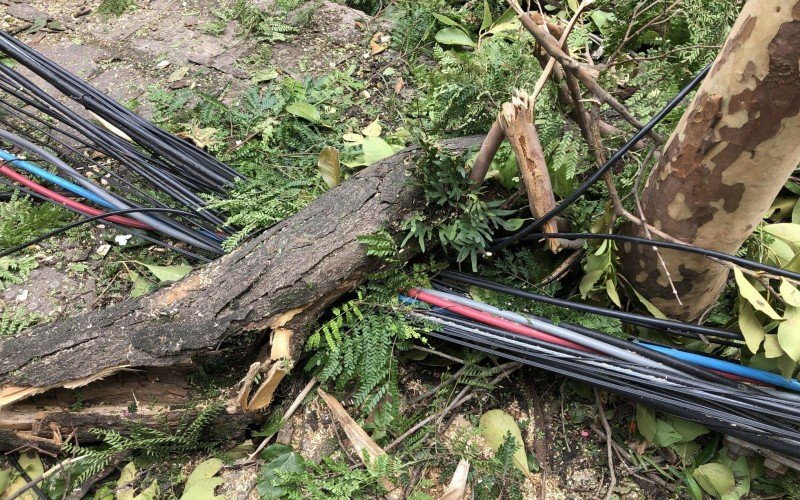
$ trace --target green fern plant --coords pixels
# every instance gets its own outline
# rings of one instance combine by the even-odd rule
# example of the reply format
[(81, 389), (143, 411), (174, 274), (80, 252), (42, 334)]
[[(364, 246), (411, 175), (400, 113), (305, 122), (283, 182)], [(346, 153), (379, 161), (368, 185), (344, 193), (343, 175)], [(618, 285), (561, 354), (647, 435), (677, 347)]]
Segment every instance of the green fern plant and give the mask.
[[(316, 370), (321, 381), (326, 382), (335, 381), (335, 387), (341, 391), (350, 384), (354, 384), (353, 403), (365, 414), (370, 414), (389, 393), (396, 391), (396, 377), (392, 376), (396, 368), (393, 352), (407, 349), (413, 340), (422, 339), (421, 332), (407, 323), (390, 309), (384, 310), (372, 307), (367, 315), (361, 310), (365, 299), (361, 296), (333, 309), (332, 317), (312, 334), (306, 344), (307, 349), (316, 351), (308, 363), (308, 368)], [(389, 404), (397, 405), (396, 400)]]
[(58, 206), (48, 203), (34, 203), (28, 196), (21, 196), (15, 192), (9, 200), (0, 204), (0, 250), (10, 248), (23, 243), (43, 233), (64, 225), (70, 218), (69, 213)]
[(165, 430), (134, 424), (127, 435), (112, 429), (90, 429), (102, 442), (101, 446), (91, 448), (68, 442), (63, 445), (62, 450), (76, 457), (84, 457), (81, 462), (83, 469), (75, 484), (85, 482), (89, 477), (106, 468), (114, 457), (121, 452), (139, 452), (151, 459), (162, 458), (171, 454), (199, 451), (210, 451), (214, 446), (214, 442), (209, 442), (203, 432), (224, 410), (223, 403), (214, 403), (200, 410), (193, 419), (182, 422), (173, 434)]
[(477, 270), (477, 255), (491, 240), (495, 230), (501, 227), (511, 230), (520, 227), (521, 219), (509, 221), (504, 218), (514, 212), (500, 208), (504, 200), (485, 201), (482, 191), (473, 188), (468, 177), (465, 156), (453, 155), (434, 143), (422, 140), (423, 155), (419, 160), (411, 182), (423, 190), (428, 211), (435, 214), (430, 216), (417, 213), (406, 220), (402, 228), (408, 232), (402, 246), (414, 239), (423, 251), (432, 240), (438, 240), (445, 249), (456, 250), (459, 263), (470, 258), (473, 270)]
[(41, 319), (41, 315), (27, 310), (21, 307), (13, 308), (9, 306), (0, 307), (0, 337), (8, 336), (16, 334), (35, 324)]
[(30, 276), (33, 269), (37, 268), (39, 264), (34, 256), (24, 256), (19, 258), (5, 257), (0, 257), (0, 292), (9, 286), (21, 284)]

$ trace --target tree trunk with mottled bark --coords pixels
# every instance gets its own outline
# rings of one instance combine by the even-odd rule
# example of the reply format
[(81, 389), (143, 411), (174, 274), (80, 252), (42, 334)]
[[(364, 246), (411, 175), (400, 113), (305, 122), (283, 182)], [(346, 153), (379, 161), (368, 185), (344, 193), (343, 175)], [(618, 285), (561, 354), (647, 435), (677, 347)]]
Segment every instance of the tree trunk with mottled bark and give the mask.
[[(753, 231), (800, 160), (800, 0), (750, 0), (745, 6), (707, 77), (670, 138), (642, 193), (644, 217), (649, 224), (679, 240), (700, 247), (734, 254)], [(669, 250), (661, 250), (682, 303), (676, 300), (656, 255), (650, 247), (625, 244), (622, 250), (623, 271), (634, 288), (669, 316), (691, 320), (697, 318), (714, 303), (726, 282), (728, 269), (703, 257)], [(642, 227), (628, 227), (629, 232), (642, 235)]]

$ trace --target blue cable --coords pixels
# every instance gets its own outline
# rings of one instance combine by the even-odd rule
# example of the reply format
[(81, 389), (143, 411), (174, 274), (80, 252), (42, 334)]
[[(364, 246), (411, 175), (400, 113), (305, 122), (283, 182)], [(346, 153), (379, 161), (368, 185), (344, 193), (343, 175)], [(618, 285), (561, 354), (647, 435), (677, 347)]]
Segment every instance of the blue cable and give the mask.
[[(635, 341), (638, 345), (667, 355), (693, 365), (757, 381), (796, 392), (800, 392), (800, 381), (793, 379), (788, 379), (778, 374), (755, 368), (745, 366), (732, 362), (696, 353), (685, 352), (681, 350), (643, 342)], [(397, 298), (405, 305), (415, 305), (422, 302), (402, 294)], [(445, 309), (432, 306), (431, 310), (448, 313)]]
[(0, 158), (19, 167), (32, 174), (38, 176), (71, 192), (106, 208), (116, 210), (115, 206), (96, 195), (85, 189), (29, 162), (20, 159), (15, 155), (5, 150), (0, 149)]
[(695, 365), (727, 373), (762, 382), (779, 387), (795, 391), (800, 393), (800, 382), (794, 379), (788, 379), (778, 374), (755, 368), (744, 366), (736, 363), (715, 358), (700, 354), (687, 352), (672, 348), (651, 344), (644, 342), (636, 342), (647, 348), (660, 352)]

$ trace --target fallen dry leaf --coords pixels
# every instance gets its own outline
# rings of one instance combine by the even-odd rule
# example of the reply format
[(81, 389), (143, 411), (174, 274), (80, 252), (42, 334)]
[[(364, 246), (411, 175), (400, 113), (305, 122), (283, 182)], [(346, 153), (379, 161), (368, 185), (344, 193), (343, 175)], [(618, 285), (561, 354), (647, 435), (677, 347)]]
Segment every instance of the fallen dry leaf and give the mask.
[(376, 32), (372, 37), (370, 41), (371, 52), (372, 56), (378, 54), (388, 49), (390, 42), (391, 38), (387, 35), (385, 35), (381, 32)]

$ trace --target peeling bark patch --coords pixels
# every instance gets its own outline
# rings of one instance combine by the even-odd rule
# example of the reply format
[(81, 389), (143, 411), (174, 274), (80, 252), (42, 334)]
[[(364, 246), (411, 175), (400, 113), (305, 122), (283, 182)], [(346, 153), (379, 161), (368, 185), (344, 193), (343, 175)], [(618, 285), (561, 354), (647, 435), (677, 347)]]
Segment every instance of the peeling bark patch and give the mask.
[[(725, 170), (745, 155), (755, 156), (758, 146), (781, 132), (784, 120), (800, 114), (800, 70), (797, 47), (800, 47), (800, 21), (790, 21), (782, 24), (768, 46), (769, 70), (762, 80), (757, 78), (752, 60), (741, 77), (754, 80), (755, 85), (730, 98), (726, 115), (743, 115), (740, 119), (717, 126), (722, 114), (721, 96), (700, 94), (681, 134), (673, 137), (659, 165), (662, 174), (659, 185), (662, 200), (673, 200), (668, 211), (671, 218), (664, 221), (663, 230), (679, 239), (693, 242), (699, 228), (711, 221), (720, 208), (729, 213), (737, 211), (744, 192), (744, 183), (724, 184), (723, 177)], [(749, 26), (754, 18), (750, 18), (730, 46), (745, 33), (752, 30)], [(645, 213), (658, 213), (658, 206), (645, 206)], [(673, 205), (683, 193), (685, 197), (681, 206)], [(693, 214), (686, 213), (682, 206), (692, 207)], [(695, 187), (690, 192), (684, 188), (688, 185)]]
[[(722, 100), (720, 96), (703, 93), (697, 96), (697, 105), (688, 117), (685, 129), (682, 134), (673, 136), (662, 157), (660, 165), (656, 170), (661, 169), (662, 175), (658, 187), (661, 193), (660, 200), (670, 200), (667, 213), (670, 217), (661, 221), (660, 229), (683, 241), (693, 241), (700, 226), (712, 220), (719, 207), (718, 200), (721, 193), (723, 209), (729, 212), (735, 211), (744, 192), (744, 184), (738, 183), (731, 186), (725, 186), (721, 179), (725, 168), (715, 163), (713, 168), (706, 161), (706, 154), (721, 141), (714, 131), (714, 127), (719, 121), (721, 117)], [(660, 207), (651, 206), (645, 199), (645, 213), (650, 214), (658, 213)], [(693, 190), (687, 192), (685, 185), (695, 186)], [(652, 220), (653, 216), (649, 214), (648, 219)]]
[(749, 39), (756, 26), (757, 18), (750, 16), (745, 21), (738, 33), (734, 36), (730, 38), (723, 48), (717, 61), (709, 75), (709, 78), (712, 78), (734, 50), (742, 45), (745, 41)]

